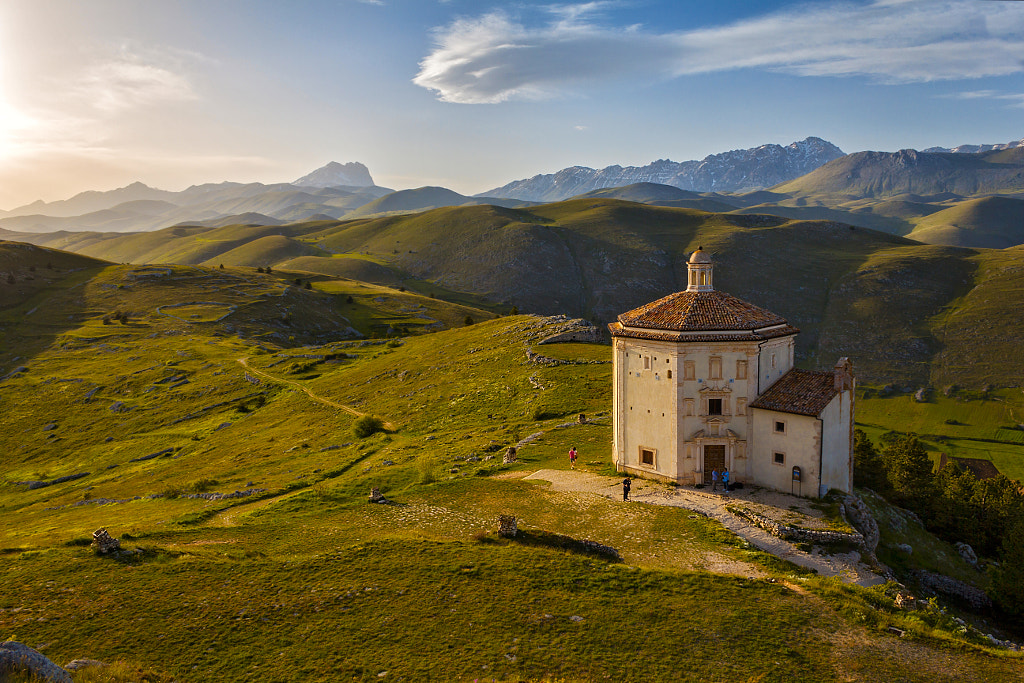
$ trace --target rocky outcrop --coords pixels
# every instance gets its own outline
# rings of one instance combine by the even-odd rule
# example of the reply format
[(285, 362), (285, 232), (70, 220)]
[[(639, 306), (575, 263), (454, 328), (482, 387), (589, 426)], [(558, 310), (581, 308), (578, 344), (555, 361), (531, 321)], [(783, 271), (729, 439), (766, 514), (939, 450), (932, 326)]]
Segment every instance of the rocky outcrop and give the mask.
[(332, 161), (320, 168), (294, 181), (293, 185), (309, 187), (327, 187), (346, 186), (369, 187), (375, 184), (366, 166), (358, 162), (351, 162), (344, 164)]
[(477, 195), (536, 201), (557, 201), (598, 189), (642, 183), (657, 183), (697, 192), (738, 192), (768, 187), (797, 178), (844, 154), (838, 147), (820, 138), (810, 137), (783, 147), (775, 144), (711, 155), (699, 161), (674, 162), (666, 159), (655, 161), (643, 167), (610, 166), (600, 170), (578, 166), (566, 168), (553, 174), (543, 174), (510, 183)]
[(860, 497), (850, 494), (845, 497), (843, 504), (843, 510), (850, 524), (860, 532), (864, 540), (863, 549), (872, 563), (878, 563), (875, 554), (880, 538), (880, 532), (877, 524), (868, 507)]
[(29, 680), (51, 683), (72, 683), (72, 677), (67, 671), (54, 663), (38, 651), (14, 641), (7, 641), (0, 644), (0, 680), (7, 680), (8, 675), (24, 675)]
[(95, 531), (93, 535), (92, 547), (100, 554), (116, 553), (121, 550), (119, 540), (110, 536), (106, 529), (101, 528)]

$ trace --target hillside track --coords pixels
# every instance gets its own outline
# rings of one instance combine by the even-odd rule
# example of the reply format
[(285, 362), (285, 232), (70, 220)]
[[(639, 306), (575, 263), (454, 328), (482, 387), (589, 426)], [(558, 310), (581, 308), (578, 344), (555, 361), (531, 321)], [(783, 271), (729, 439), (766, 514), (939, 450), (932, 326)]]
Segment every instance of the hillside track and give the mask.
[[(299, 382), (278, 377), (254, 368), (248, 364), (248, 357), (235, 359), (245, 368), (250, 372), (271, 381), (291, 386), (302, 391), (311, 399), (317, 402), (339, 409), (356, 417), (364, 417), (366, 413), (361, 412), (350, 406), (336, 402), (318, 395), (313, 392)], [(391, 432), (395, 429), (394, 424), (389, 421), (384, 421), (384, 427)]]

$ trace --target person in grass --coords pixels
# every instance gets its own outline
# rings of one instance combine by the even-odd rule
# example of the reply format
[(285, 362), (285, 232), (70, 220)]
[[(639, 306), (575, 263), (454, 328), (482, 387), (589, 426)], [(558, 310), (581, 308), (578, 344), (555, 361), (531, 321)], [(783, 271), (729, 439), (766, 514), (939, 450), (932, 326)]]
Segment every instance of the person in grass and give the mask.
[(714, 468), (711, 473), (712, 485), (712, 492), (716, 492), (717, 490), (719, 479), (719, 474), (717, 468)]
[(574, 445), (569, 452), (569, 457), (570, 465), (571, 469), (575, 469), (575, 464), (577, 457), (577, 451)]
[(629, 501), (629, 494), (631, 486), (631, 480), (628, 476), (622, 481), (623, 491), (623, 501)]
[(725, 493), (729, 493), (729, 484), (730, 474), (728, 468), (724, 468), (722, 475), (723, 486)]

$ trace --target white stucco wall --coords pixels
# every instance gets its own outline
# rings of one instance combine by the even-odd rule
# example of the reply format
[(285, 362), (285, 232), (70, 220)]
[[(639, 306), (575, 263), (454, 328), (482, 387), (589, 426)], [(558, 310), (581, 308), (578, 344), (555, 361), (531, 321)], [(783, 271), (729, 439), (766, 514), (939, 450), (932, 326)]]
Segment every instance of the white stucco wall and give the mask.
[(852, 456), (853, 390), (848, 390), (837, 395), (822, 412), (823, 430), (823, 449), (821, 485), (825, 493), (832, 488), (846, 492), (852, 491)]
[[(676, 451), (677, 435), (676, 402), (677, 362), (674, 345), (670, 343), (617, 338), (615, 342), (614, 367), (616, 380), (615, 415), (616, 454), (618, 470), (647, 474), (657, 474), (674, 479), (678, 477)], [(649, 449), (655, 451), (655, 462), (653, 467), (640, 464), (640, 448)]]
[(766, 390), (794, 366), (795, 344), (795, 336), (790, 336), (769, 340), (761, 345), (758, 365), (759, 369), (759, 387), (762, 392)]
[[(755, 482), (759, 485), (809, 497), (817, 497), (821, 473), (819, 465), (822, 440), (821, 422), (816, 417), (759, 409), (754, 409), (752, 424), (752, 461)], [(793, 466), (801, 467), (801, 480), (798, 484), (792, 480)], [(776, 464), (773, 457), (776, 452), (784, 454), (784, 463)], [(775, 430), (775, 422), (782, 422), (785, 426), (784, 432), (780, 433)]]

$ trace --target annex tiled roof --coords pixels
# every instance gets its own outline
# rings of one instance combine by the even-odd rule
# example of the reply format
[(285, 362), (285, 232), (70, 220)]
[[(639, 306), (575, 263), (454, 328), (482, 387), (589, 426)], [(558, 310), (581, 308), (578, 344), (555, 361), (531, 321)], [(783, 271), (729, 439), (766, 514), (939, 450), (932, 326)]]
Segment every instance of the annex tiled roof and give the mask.
[(749, 407), (811, 416), (818, 416), (837, 394), (833, 372), (809, 371), (797, 369), (792, 369), (784, 375), (754, 401)]
[(710, 331), (705, 333), (697, 332), (679, 332), (649, 329), (626, 328), (619, 322), (608, 324), (608, 329), (613, 337), (625, 337), (658, 341), (681, 342), (708, 342), (757, 341), (796, 334), (800, 331), (789, 324), (760, 331), (744, 330), (716, 332)]
[(748, 331), (778, 325), (787, 325), (787, 321), (780, 316), (735, 297), (720, 291), (680, 291), (617, 316), (618, 320), (624, 327), (674, 331)]

